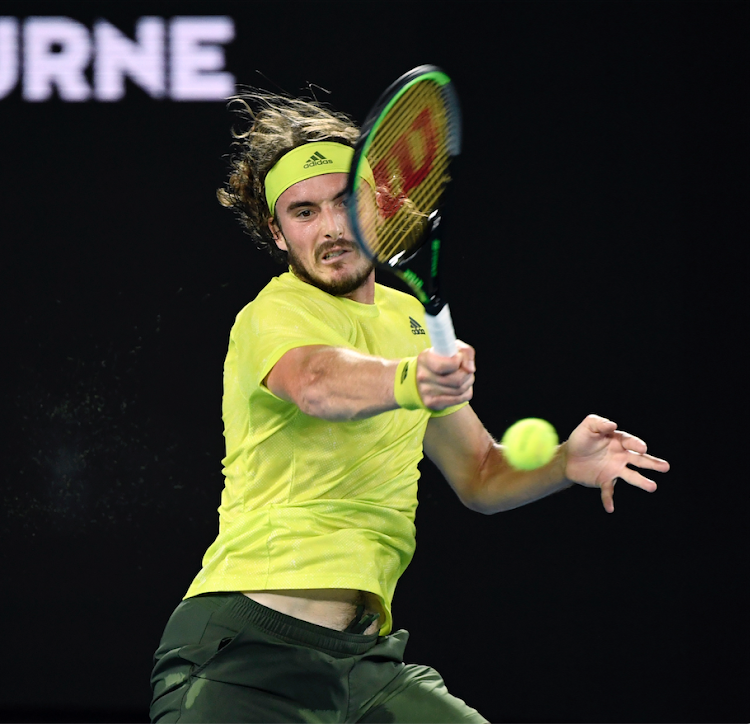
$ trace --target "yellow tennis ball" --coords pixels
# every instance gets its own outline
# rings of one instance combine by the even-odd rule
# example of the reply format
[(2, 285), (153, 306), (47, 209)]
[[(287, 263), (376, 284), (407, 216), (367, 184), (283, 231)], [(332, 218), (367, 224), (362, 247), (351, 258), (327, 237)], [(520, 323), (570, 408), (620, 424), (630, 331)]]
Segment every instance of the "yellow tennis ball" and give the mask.
[(519, 470), (532, 470), (546, 465), (554, 456), (558, 442), (558, 436), (554, 427), (547, 420), (536, 418), (528, 418), (517, 421), (507, 429), (500, 443), (504, 446), (504, 454), (511, 466)]

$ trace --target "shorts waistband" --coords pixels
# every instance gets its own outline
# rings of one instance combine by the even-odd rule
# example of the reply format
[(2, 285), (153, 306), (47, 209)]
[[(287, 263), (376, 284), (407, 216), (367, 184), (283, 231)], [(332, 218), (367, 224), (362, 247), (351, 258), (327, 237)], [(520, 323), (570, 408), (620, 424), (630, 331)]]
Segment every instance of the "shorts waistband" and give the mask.
[(306, 645), (335, 656), (354, 656), (366, 653), (377, 643), (379, 636), (377, 632), (369, 635), (350, 633), (327, 628), (313, 623), (307, 622), (269, 608), (240, 593), (227, 593), (205, 594), (200, 598), (214, 598), (218, 604), (218, 599), (223, 602), (222, 615), (229, 616), (238, 623), (250, 623), (268, 634), (281, 638), (290, 643)]

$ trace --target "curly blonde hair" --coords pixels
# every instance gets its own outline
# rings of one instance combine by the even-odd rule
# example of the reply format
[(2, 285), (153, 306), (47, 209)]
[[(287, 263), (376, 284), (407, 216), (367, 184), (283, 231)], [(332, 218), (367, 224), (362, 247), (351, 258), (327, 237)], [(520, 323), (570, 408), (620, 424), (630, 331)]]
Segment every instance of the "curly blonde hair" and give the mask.
[(217, 190), (217, 197), (222, 206), (232, 209), (237, 215), (241, 224), (258, 247), (267, 251), (279, 262), (286, 263), (286, 253), (277, 248), (267, 224), (271, 215), (266, 201), (264, 182), (267, 174), (280, 158), (294, 148), (315, 141), (328, 140), (353, 146), (359, 134), (357, 126), (348, 116), (334, 111), (313, 100), (285, 96), (255, 89), (248, 89), (230, 99), (230, 105), (239, 114), (245, 125), (245, 130), (233, 130), (233, 152), (230, 157), (230, 173), (225, 187)]

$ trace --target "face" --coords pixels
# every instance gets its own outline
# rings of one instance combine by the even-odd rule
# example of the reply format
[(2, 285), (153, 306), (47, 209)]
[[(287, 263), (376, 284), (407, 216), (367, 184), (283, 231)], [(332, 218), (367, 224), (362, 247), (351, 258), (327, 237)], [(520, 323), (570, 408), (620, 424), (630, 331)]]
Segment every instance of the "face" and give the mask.
[(268, 221), (278, 248), (288, 252), (289, 263), (296, 276), (332, 295), (348, 297), (360, 301), (369, 301), (368, 291), (374, 284), (373, 266), (352, 236), (344, 203), (346, 173), (332, 173), (313, 177), (295, 184), (281, 194), (276, 202), (276, 216), (278, 224)]

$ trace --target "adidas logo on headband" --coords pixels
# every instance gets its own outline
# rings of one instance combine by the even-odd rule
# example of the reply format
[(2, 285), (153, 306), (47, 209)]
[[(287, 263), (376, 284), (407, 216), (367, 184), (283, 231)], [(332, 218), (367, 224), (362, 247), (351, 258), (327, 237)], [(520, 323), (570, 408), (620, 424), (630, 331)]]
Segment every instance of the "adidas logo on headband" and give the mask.
[(307, 161), (303, 167), (304, 169), (310, 168), (321, 165), (328, 164), (332, 164), (333, 162), (325, 157), (321, 152), (315, 152)]

